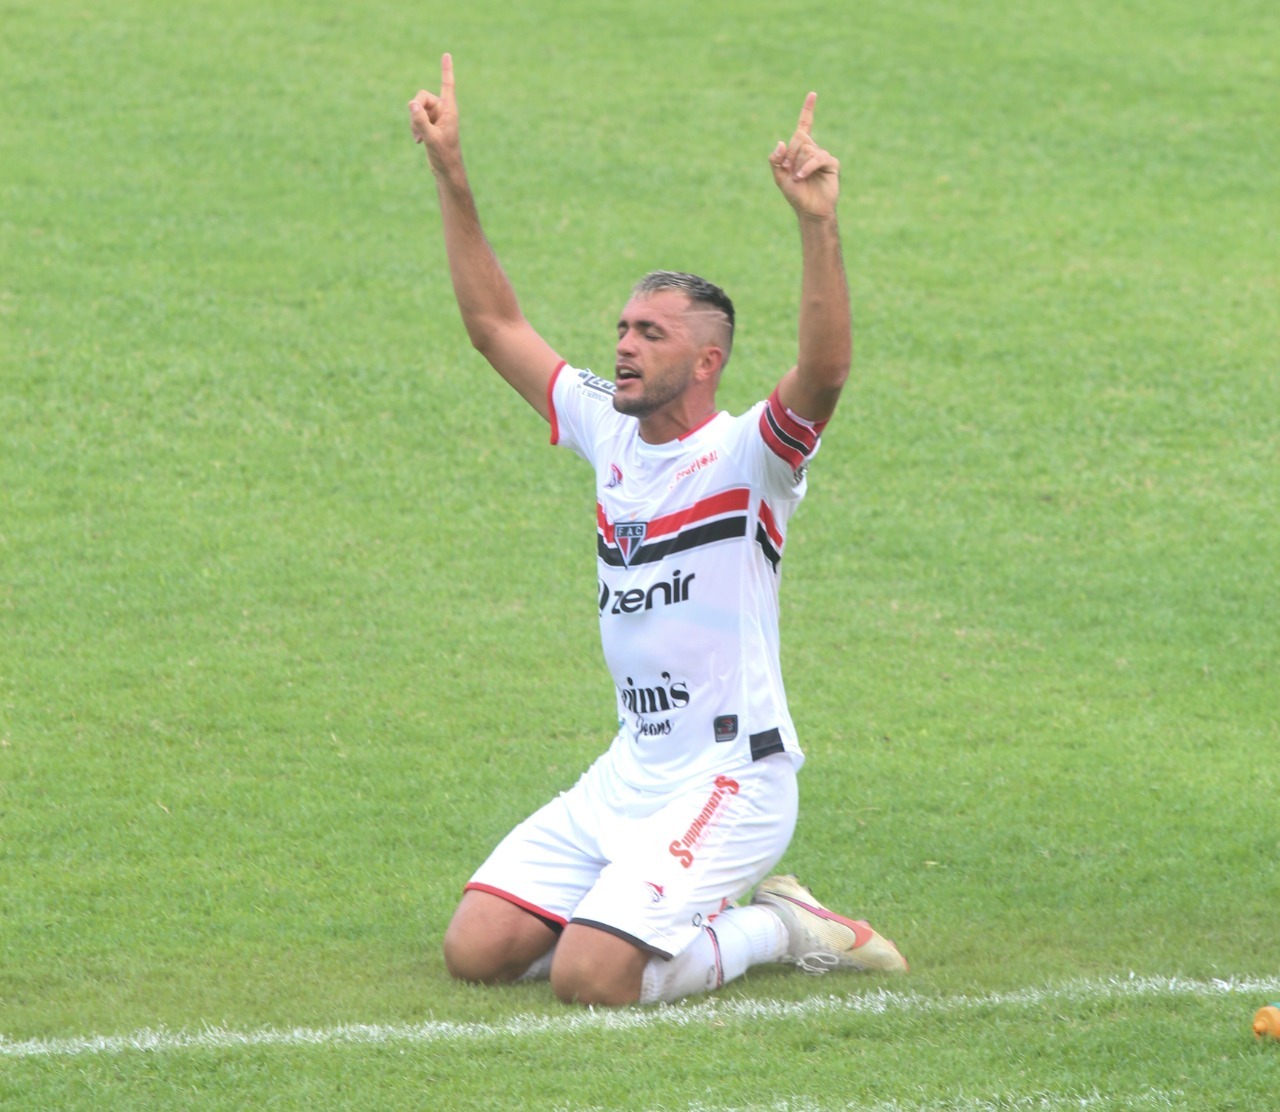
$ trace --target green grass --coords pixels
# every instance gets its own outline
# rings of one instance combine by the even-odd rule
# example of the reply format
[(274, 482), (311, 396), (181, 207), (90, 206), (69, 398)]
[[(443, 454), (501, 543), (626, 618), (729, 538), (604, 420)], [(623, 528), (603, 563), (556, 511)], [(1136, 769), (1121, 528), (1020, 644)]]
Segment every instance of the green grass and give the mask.
[[(1280, 738), (1280, 232), (1280, 11), (1265, 2), (926, 3), (444, 5), (10, 2), (0, 13), (0, 785), (0, 1107), (77, 1109), (169, 1107), (786, 1109), (1269, 1108), (1280, 1091), (1280, 1046), (1255, 1045), (1247, 1030), (1255, 1007), (1279, 996)], [(437, 78), (441, 50), (455, 52), (469, 162), (488, 229), (536, 325), (574, 362), (608, 370), (613, 318), (632, 280), (654, 266), (699, 270), (731, 291), (742, 323), (722, 400), (737, 411), (764, 394), (793, 357), (799, 243), (764, 158), (816, 87), (818, 137), (843, 160), (842, 220), (858, 321), (858, 364), (791, 534), (784, 594), (784, 666), (809, 760), (790, 865), (834, 905), (869, 916), (913, 961), (903, 981), (816, 981), (758, 969), (714, 1000), (612, 1020), (559, 1006), (544, 985), (483, 992), (447, 980), (438, 942), (463, 880), (508, 826), (574, 777), (608, 739), (613, 699), (596, 640), (590, 478), (468, 348), (451, 299), (428, 172), (409, 138), (404, 101)]]

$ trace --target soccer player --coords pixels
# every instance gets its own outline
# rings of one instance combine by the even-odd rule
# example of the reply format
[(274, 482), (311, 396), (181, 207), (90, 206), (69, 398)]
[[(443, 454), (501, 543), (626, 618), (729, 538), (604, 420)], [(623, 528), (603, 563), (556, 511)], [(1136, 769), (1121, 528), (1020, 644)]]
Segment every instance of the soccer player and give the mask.
[(471, 878), (446, 932), (443, 952), (452, 977), (493, 984), (548, 977), (558, 998), (591, 1006), (670, 1001), (716, 988), (758, 963), (788, 961), (813, 974), (835, 969), (901, 971), (907, 965), (894, 945), (867, 925), (827, 910), (793, 876), (767, 876), (788, 847), (797, 817), (796, 772), (803, 759), (785, 697), (779, 661), (778, 584), (789, 519), (806, 491), (806, 470), (848, 375), (852, 349), (849, 300), (836, 219), (840, 164), (810, 136), (817, 96), (807, 94), (793, 135), (768, 156), (775, 184), (798, 216), (803, 257), (798, 356), (769, 397), (738, 418), (716, 408), (715, 393), (734, 341), (734, 306), (721, 289), (691, 274), (658, 271), (641, 280), (620, 313), (612, 382), (567, 364), (526, 319), (482, 228), (461, 155), (452, 58), (443, 55), (440, 94), (422, 91), (409, 103), (413, 136), (424, 146), (434, 175), (451, 280), (472, 345), (550, 425), (551, 440), (583, 457), (596, 471), (599, 618), (605, 656), (617, 689), (618, 734), (577, 783), (512, 830)]

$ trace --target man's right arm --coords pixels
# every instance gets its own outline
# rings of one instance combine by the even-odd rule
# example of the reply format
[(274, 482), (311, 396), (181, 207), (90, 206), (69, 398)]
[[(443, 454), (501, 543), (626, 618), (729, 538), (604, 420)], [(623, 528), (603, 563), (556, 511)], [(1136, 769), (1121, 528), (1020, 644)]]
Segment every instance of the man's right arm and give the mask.
[(409, 105), (414, 138), (425, 146), (437, 188), (450, 273), (458, 307), (472, 344), (544, 419), (550, 420), (548, 388), (561, 359), (524, 318), (513, 289), (484, 234), (462, 159), (451, 55), (443, 55), (440, 95), (421, 90)]

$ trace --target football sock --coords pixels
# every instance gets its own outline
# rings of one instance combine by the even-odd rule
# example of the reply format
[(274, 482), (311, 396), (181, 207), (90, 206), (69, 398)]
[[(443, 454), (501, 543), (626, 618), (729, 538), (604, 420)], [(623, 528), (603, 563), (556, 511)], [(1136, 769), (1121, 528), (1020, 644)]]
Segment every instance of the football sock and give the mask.
[(713, 924), (706, 926), (688, 948), (670, 960), (654, 959), (647, 964), (642, 978), (640, 1003), (673, 1002), (687, 996), (715, 990), (744, 973), (752, 965), (780, 960), (787, 950), (788, 937), (781, 920), (768, 908), (759, 906), (731, 907), (716, 917)]
[(555, 952), (554, 945), (548, 952), (533, 962), (523, 974), (516, 978), (516, 983), (536, 981), (544, 981), (549, 979), (553, 959)]

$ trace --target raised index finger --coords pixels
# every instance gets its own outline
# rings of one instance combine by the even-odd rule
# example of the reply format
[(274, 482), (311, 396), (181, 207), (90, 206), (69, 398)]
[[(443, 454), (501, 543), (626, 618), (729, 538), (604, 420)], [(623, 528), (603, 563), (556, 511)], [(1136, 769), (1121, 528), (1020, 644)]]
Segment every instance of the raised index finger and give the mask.
[(454, 78), (452, 56), (447, 52), (442, 55), (441, 64), (441, 99), (452, 99), (454, 92)]
[(816, 92), (811, 91), (807, 94), (799, 116), (797, 131), (807, 135), (811, 132), (817, 96)]

